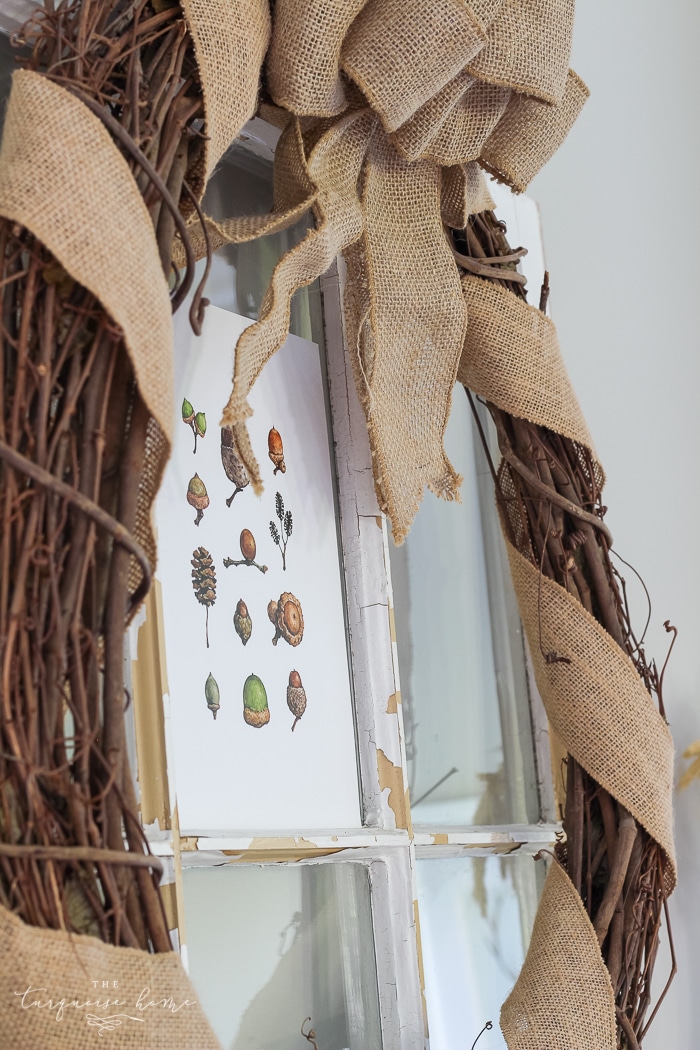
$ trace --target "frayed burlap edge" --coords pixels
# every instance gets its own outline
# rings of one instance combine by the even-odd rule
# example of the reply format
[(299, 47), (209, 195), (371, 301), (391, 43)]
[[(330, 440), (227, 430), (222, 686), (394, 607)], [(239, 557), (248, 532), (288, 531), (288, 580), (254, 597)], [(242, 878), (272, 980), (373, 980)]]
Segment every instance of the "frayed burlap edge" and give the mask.
[(548, 870), (526, 957), (517, 982), (501, 1008), (500, 1026), (510, 1050), (615, 1050), (617, 1044), (614, 993), (595, 932), (581, 900), (566, 872), (555, 859)]

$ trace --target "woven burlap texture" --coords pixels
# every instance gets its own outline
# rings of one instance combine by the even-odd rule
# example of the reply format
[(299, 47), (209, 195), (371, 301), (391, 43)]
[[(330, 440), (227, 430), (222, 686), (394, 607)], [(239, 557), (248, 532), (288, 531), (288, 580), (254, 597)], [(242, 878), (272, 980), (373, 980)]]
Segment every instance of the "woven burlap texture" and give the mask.
[[(348, 294), (348, 304), (361, 301), (364, 286), (382, 289), (368, 298), (360, 315), (348, 322), (355, 334), (350, 343), (359, 395), (367, 412), (379, 504), (388, 511), (397, 542), (406, 535), (425, 488), (454, 499), (459, 480), (444, 456), (442, 438), (450, 397), (445, 385), (455, 369), (454, 331), (444, 321), (451, 312), (459, 315), (457, 330), (463, 329), (463, 309), (454, 300), (456, 264), (446, 253), (439, 229), (442, 220), (462, 226), (480, 199), (486, 209), (492, 202), (470, 165), (474, 161), (522, 189), (566, 135), (583, 93), (565, 93), (568, 85), (581, 82), (567, 77), (572, 7), (568, 0), (440, 0), (427, 6), (419, 0), (333, 0), (329, 3), (279, 0), (273, 11), (271, 43), (266, 60), (267, 85), (276, 104), (275, 122), (284, 128), (293, 113), (300, 142), (278, 148), (275, 202), (270, 215), (206, 221), (212, 246), (246, 240), (285, 228), (311, 209), (319, 226), (277, 266), (257, 323), (243, 333), (236, 349), (234, 388), (221, 421), (233, 426), (237, 447), (258, 493), (263, 483), (247, 432), (248, 394), (262, 366), (285, 340), (289, 298), (298, 287), (311, 282), (332, 259), (333, 250), (347, 251), (349, 279), (359, 286)], [(385, 210), (397, 223), (381, 243), (363, 223), (380, 217), (369, 206), (381, 182)], [(420, 319), (403, 360), (396, 348), (408, 316)], [(247, 99), (257, 84), (249, 65), (237, 76)], [(205, 240), (192, 217), (190, 224), (197, 258), (205, 252)], [(340, 143), (348, 144), (351, 126), (353, 162), (343, 164)], [(378, 116), (378, 122), (354, 116), (365, 108)], [(422, 182), (431, 188), (423, 197), (409, 188)], [(525, 108), (513, 108), (514, 95), (526, 102)], [(408, 415), (399, 425), (398, 401)], [(353, 188), (347, 174), (363, 175)], [(521, 135), (535, 124), (537, 135)], [(356, 137), (365, 128), (364, 146)], [(210, 16), (200, 9), (198, 21)], [(277, 188), (286, 187), (283, 202)]]
[(517, 981), (501, 1010), (500, 1025), (510, 1050), (616, 1050), (615, 1004), (612, 987), (593, 927), (580, 898), (566, 873), (554, 860), (547, 874), (534, 924), (526, 958)]
[(182, 0), (182, 8), (193, 43), (200, 76), (206, 113), (206, 142), (203, 178), (197, 189), (202, 192), (217, 163), (236, 137), (245, 122), (252, 117), (257, 104), (260, 70), (269, 43), (271, 24), (268, 0), (245, 0), (244, 4), (226, 0)]
[(153, 955), (143, 951), (106, 945), (96, 938), (31, 927), (0, 906), (0, 1012), (3, 1050), (93, 1050), (97, 1047), (117, 1050), (222, 1050), (209, 1025), (176, 952)]
[(556, 329), (550, 318), (503, 287), (475, 276), (462, 277), (462, 286), (469, 316), (469, 324), (458, 374), (461, 383), (514, 416), (548, 428), (586, 446), (593, 452), (593, 442), (568, 375), (560, 350)]
[[(349, 340), (348, 349), (354, 364), (357, 385), (367, 417), (378, 501), (391, 520), (395, 542), (401, 543), (419, 506), (425, 486), (444, 499), (457, 499), (460, 480), (444, 454), (443, 442), (467, 319), (465, 306), (451, 252), (441, 229), (439, 169), (425, 161), (411, 164), (402, 158), (384, 135), (374, 137), (364, 172), (362, 204), (363, 226), (363, 273), (355, 272), (356, 255), (349, 262), (349, 284), (366, 283), (366, 304), (355, 321), (356, 337)], [(412, 215), (412, 222), (401, 225), (405, 214)]]
[[(507, 543), (511, 571), (521, 616), (531, 652), (537, 684), (550, 721), (561, 743), (592, 777), (623, 805), (662, 847), (669, 862), (667, 881), (669, 892), (676, 883), (672, 804), (674, 751), (670, 731), (655, 706), (630, 658), (579, 602), (555, 582), (542, 575), (536, 566)], [(547, 662), (545, 655), (554, 650), (568, 662)]]
[(482, 171), (475, 162), (441, 168), (441, 211), (443, 222), (456, 229), (462, 229), (466, 226), (469, 216), (485, 210), (492, 210), (495, 206), (487, 187)]

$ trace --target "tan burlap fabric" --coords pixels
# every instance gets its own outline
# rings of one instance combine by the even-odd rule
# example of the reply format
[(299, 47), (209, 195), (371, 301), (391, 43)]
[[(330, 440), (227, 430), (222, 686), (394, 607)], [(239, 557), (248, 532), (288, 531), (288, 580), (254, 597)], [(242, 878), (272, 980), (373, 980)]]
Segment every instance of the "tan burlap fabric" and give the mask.
[(484, 32), (464, 0), (432, 0), (428, 8), (422, 0), (369, 0), (351, 27), (342, 49), (342, 68), (358, 85), (389, 131), (397, 129), (460, 72), (485, 44)]
[[(670, 863), (667, 882), (671, 889), (676, 881), (672, 804), (673, 782), (673, 743), (669, 729), (654, 704), (630, 659), (580, 603), (554, 582), (541, 575), (538, 569), (507, 543), (511, 570), (521, 615), (531, 651), (537, 683), (551, 724), (563, 745), (586, 770), (622, 804), (662, 847)], [(545, 654), (554, 651), (571, 662), (546, 662)]]
[(441, 210), (443, 222), (459, 230), (465, 227), (469, 216), (494, 207), (494, 202), (488, 190), (482, 171), (475, 162), (441, 168)]
[(225, 0), (181, 0), (182, 9), (192, 38), (200, 74), (206, 111), (206, 132), (208, 140), (205, 155), (204, 176), (198, 189), (202, 192), (217, 163), (238, 134), (244, 123), (252, 117), (257, 104), (260, 70), (269, 42), (271, 26), (268, 0), (246, 0), (242, 3)]
[(531, 180), (558, 149), (579, 114), (589, 95), (587, 87), (573, 71), (569, 71), (564, 95), (556, 105), (544, 105), (536, 99), (514, 92), (503, 116), (484, 145), (479, 161), (485, 169), (517, 192), (524, 192)]
[(615, 1006), (612, 987), (591, 922), (568, 876), (557, 862), (553, 860), (546, 878), (525, 962), (517, 981), (501, 1010), (500, 1025), (509, 1050), (616, 1050)]
[(593, 443), (561, 355), (556, 329), (551, 319), (501, 286), (474, 276), (464, 276), (462, 285), (469, 316), (469, 324), (458, 374), (459, 381), (512, 415), (546, 427), (586, 446), (593, 452)]
[[(492, 203), (469, 165), (474, 161), (521, 190), (564, 138), (585, 95), (578, 77), (567, 78), (572, 8), (571, 0), (440, 0), (427, 6), (419, 0), (336, 0), (326, 4), (279, 0), (274, 9), (271, 41), (266, 60), (267, 83), (275, 102), (274, 121), (284, 127), (284, 112), (298, 116), (299, 152), (279, 150), (276, 165), (288, 196), (283, 203), (276, 193), (273, 211), (266, 217), (236, 217), (207, 225), (214, 247), (284, 229), (311, 208), (319, 225), (276, 269), (257, 324), (245, 331), (237, 345), (234, 389), (222, 418), (234, 427), (237, 445), (258, 492), (262, 483), (246, 431), (249, 391), (262, 366), (282, 343), (293, 290), (313, 280), (339, 247), (348, 251), (349, 273), (357, 288), (349, 291), (348, 303), (362, 303), (350, 324), (357, 388), (366, 410), (373, 411), (369, 425), (379, 502), (391, 516), (394, 538), (405, 537), (425, 487), (453, 499), (458, 481), (444, 456), (442, 438), (449, 395), (444, 388), (454, 365), (454, 337), (444, 319), (452, 310), (464, 315), (452, 298), (457, 265), (414, 231), (435, 231), (442, 220), (463, 226), (467, 215)], [(425, 339), (421, 350), (411, 349), (408, 357), (423, 375), (407, 380), (395, 333), (404, 329), (407, 300), (422, 317), (413, 340)], [(381, 185), (383, 198), (398, 225), (381, 245), (364, 224), (372, 218), (367, 186)], [(380, 120), (353, 123), (353, 160), (349, 167), (334, 153), (347, 137), (348, 117), (368, 107)], [(375, 320), (377, 296), (363, 296), (379, 273), (382, 292), (381, 323)], [(414, 192), (407, 162), (416, 162), (416, 186), (423, 178), (432, 189), (423, 196)], [(256, 86), (247, 67), (238, 75), (246, 98), (251, 98)], [(429, 270), (435, 254), (442, 259), (434, 272), (445, 277), (441, 291)], [(396, 389), (409, 420), (397, 427)], [(192, 237), (198, 255), (204, 253), (205, 241), (192, 224)], [(388, 171), (372, 171), (379, 158), (392, 158)], [(355, 136), (360, 126), (366, 130), (364, 147)], [(323, 141), (326, 161), (313, 157)], [(368, 361), (372, 370), (372, 396), (368, 396)], [(351, 188), (348, 171), (363, 177)], [(435, 168), (429, 178), (425, 161)], [(401, 228), (401, 248), (394, 232)]]
[[(466, 311), (452, 256), (443, 234), (440, 213), (440, 171), (429, 162), (408, 163), (383, 135), (377, 135), (372, 143), (364, 177), (362, 208), (364, 223), (363, 246), (367, 301), (364, 317), (358, 319), (356, 340), (350, 339), (348, 349), (355, 360), (358, 388), (367, 416), (378, 500), (392, 521), (394, 541), (400, 544), (423, 496), (424, 486), (446, 499), (455, 499), (460, 481), (444, 454), (443, 441), (466, 323)], [(413, 217), (409, 225), (402, 222), (406, 213)], [(356, 284), (359, 275), (352, 273), (351, 281)]]
[(346, 90), (340, 75), (340, 60), (341, 48), (352, 22), (366, 4), (368, 0), (276, 0), (273, 33), (266, 66), (270, 92), (278, 105), (297, 115), (331, 116), (339, 114), (345, 109), (347, 101)]
[(505, 0), (489, 26), (486, 45), (469, 64), (469, 71), (482, 80), (509, 88), (545, 102), (556, 103), (562, 99), (569, 63), (574, 12), (574, 0)]
[(220, 1050), (220, 1046), (205, 1017), (192, 986), (176, 953), (153, 954), (128, 948), (116, 948), (95, 938), (28, 926), (0, 906), (0, 1015), (3, 1050), (94, 1050), (98, 1047), (108, 1050)]

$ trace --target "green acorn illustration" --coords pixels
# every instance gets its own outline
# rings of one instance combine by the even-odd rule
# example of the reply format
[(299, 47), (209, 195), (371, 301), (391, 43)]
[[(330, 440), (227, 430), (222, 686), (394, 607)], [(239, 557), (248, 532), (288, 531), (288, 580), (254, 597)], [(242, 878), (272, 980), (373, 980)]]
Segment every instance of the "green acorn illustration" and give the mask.
[(302, 683), (301, 677), (297, 671), (293, 670), (289, 676), (289, 684), (287, 690), (287, 704), (290, 711), (295, 717), (291, 729), (294, 730), (298, 722), (305, 712), (307, 703), (306, 693)]
[(252, 621), (246, 604), (243, 599), (239, 599), (236, 608), (233, 619), (234, 627), (244, 646), (250, 638), (252, 631)]
[(257, 675), (251, 673), (244, 683), (243, 694), (244, 709), (243, 713), (245, 722), (254, 727), (259, 728), (269, 723), (270, 715), (266, 691), (263, 683)]
[(196, 453), (197, 449), (197, 437), (204, 438), (207, 428), (205, 412), (195, 412), (194, 407), (188, 399), (184, 398), (182, 404), (181, 411), (182, 421), (192, 429), (194, 436), (194, 447), (193, 452)]
[(218, 683), (210, 672), (205, 684), (205, 697), (207, 702), (207, 706), (212, 713), (214, 720), (216, 720), (217, 714), (220, 707), (220, 693)]
[(183, 424), (191, 425), (195, 418), (194, 408), (187, 398), (183, 398), (182, 407), (181, 411)]
[(197, 515), (194, 521), (195, 525), (199, 525), (202, 519), (204, 510), (208, 507), (210, 502), (205, 484), (196, 472), (188, 483), (187, 496), (188, 503), (197, 511)]

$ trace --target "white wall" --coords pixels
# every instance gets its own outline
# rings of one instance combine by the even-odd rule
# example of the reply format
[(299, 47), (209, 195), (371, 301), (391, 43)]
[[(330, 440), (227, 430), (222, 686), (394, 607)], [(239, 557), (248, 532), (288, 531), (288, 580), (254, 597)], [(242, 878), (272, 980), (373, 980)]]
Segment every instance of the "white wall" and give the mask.
[[(663, 663), (668, 641), (662, 622), (669, 617), (681, 632), (666, 677), (664, 692), (668, 716), (679, 753), (700, 734), (700, 594), (700, 514), (700, 410), (700, 301), (698, 247), (700, 228), (697, 44), (700, 33), (700, 8), (690, 0), (670, 0), (662, 5), (640, 0), (578, 0), (572, 64), (591, 88), (591, 97), (566, 143), (528, 191), (541, 205), (545, 249), (552, 276), (552, 309), (569, 369), (607, 473), (608, 520), (619, 552), (641, 572), (654, 599), (647, 653)], [(670, 903), (680, 972), (644, 1044), (645, 1050), (694, 1048), (700, 1028), (696, 948), (700, 938), (700, 913), (695, 896), (700, 877), (700, 782), (677, 798), (676, 827), (680, 884)], [(664, 985), (665, 958), (656, 969), (655, 992)], [(643, 597), (636, 593), (639, 620), (646, 618)]]

